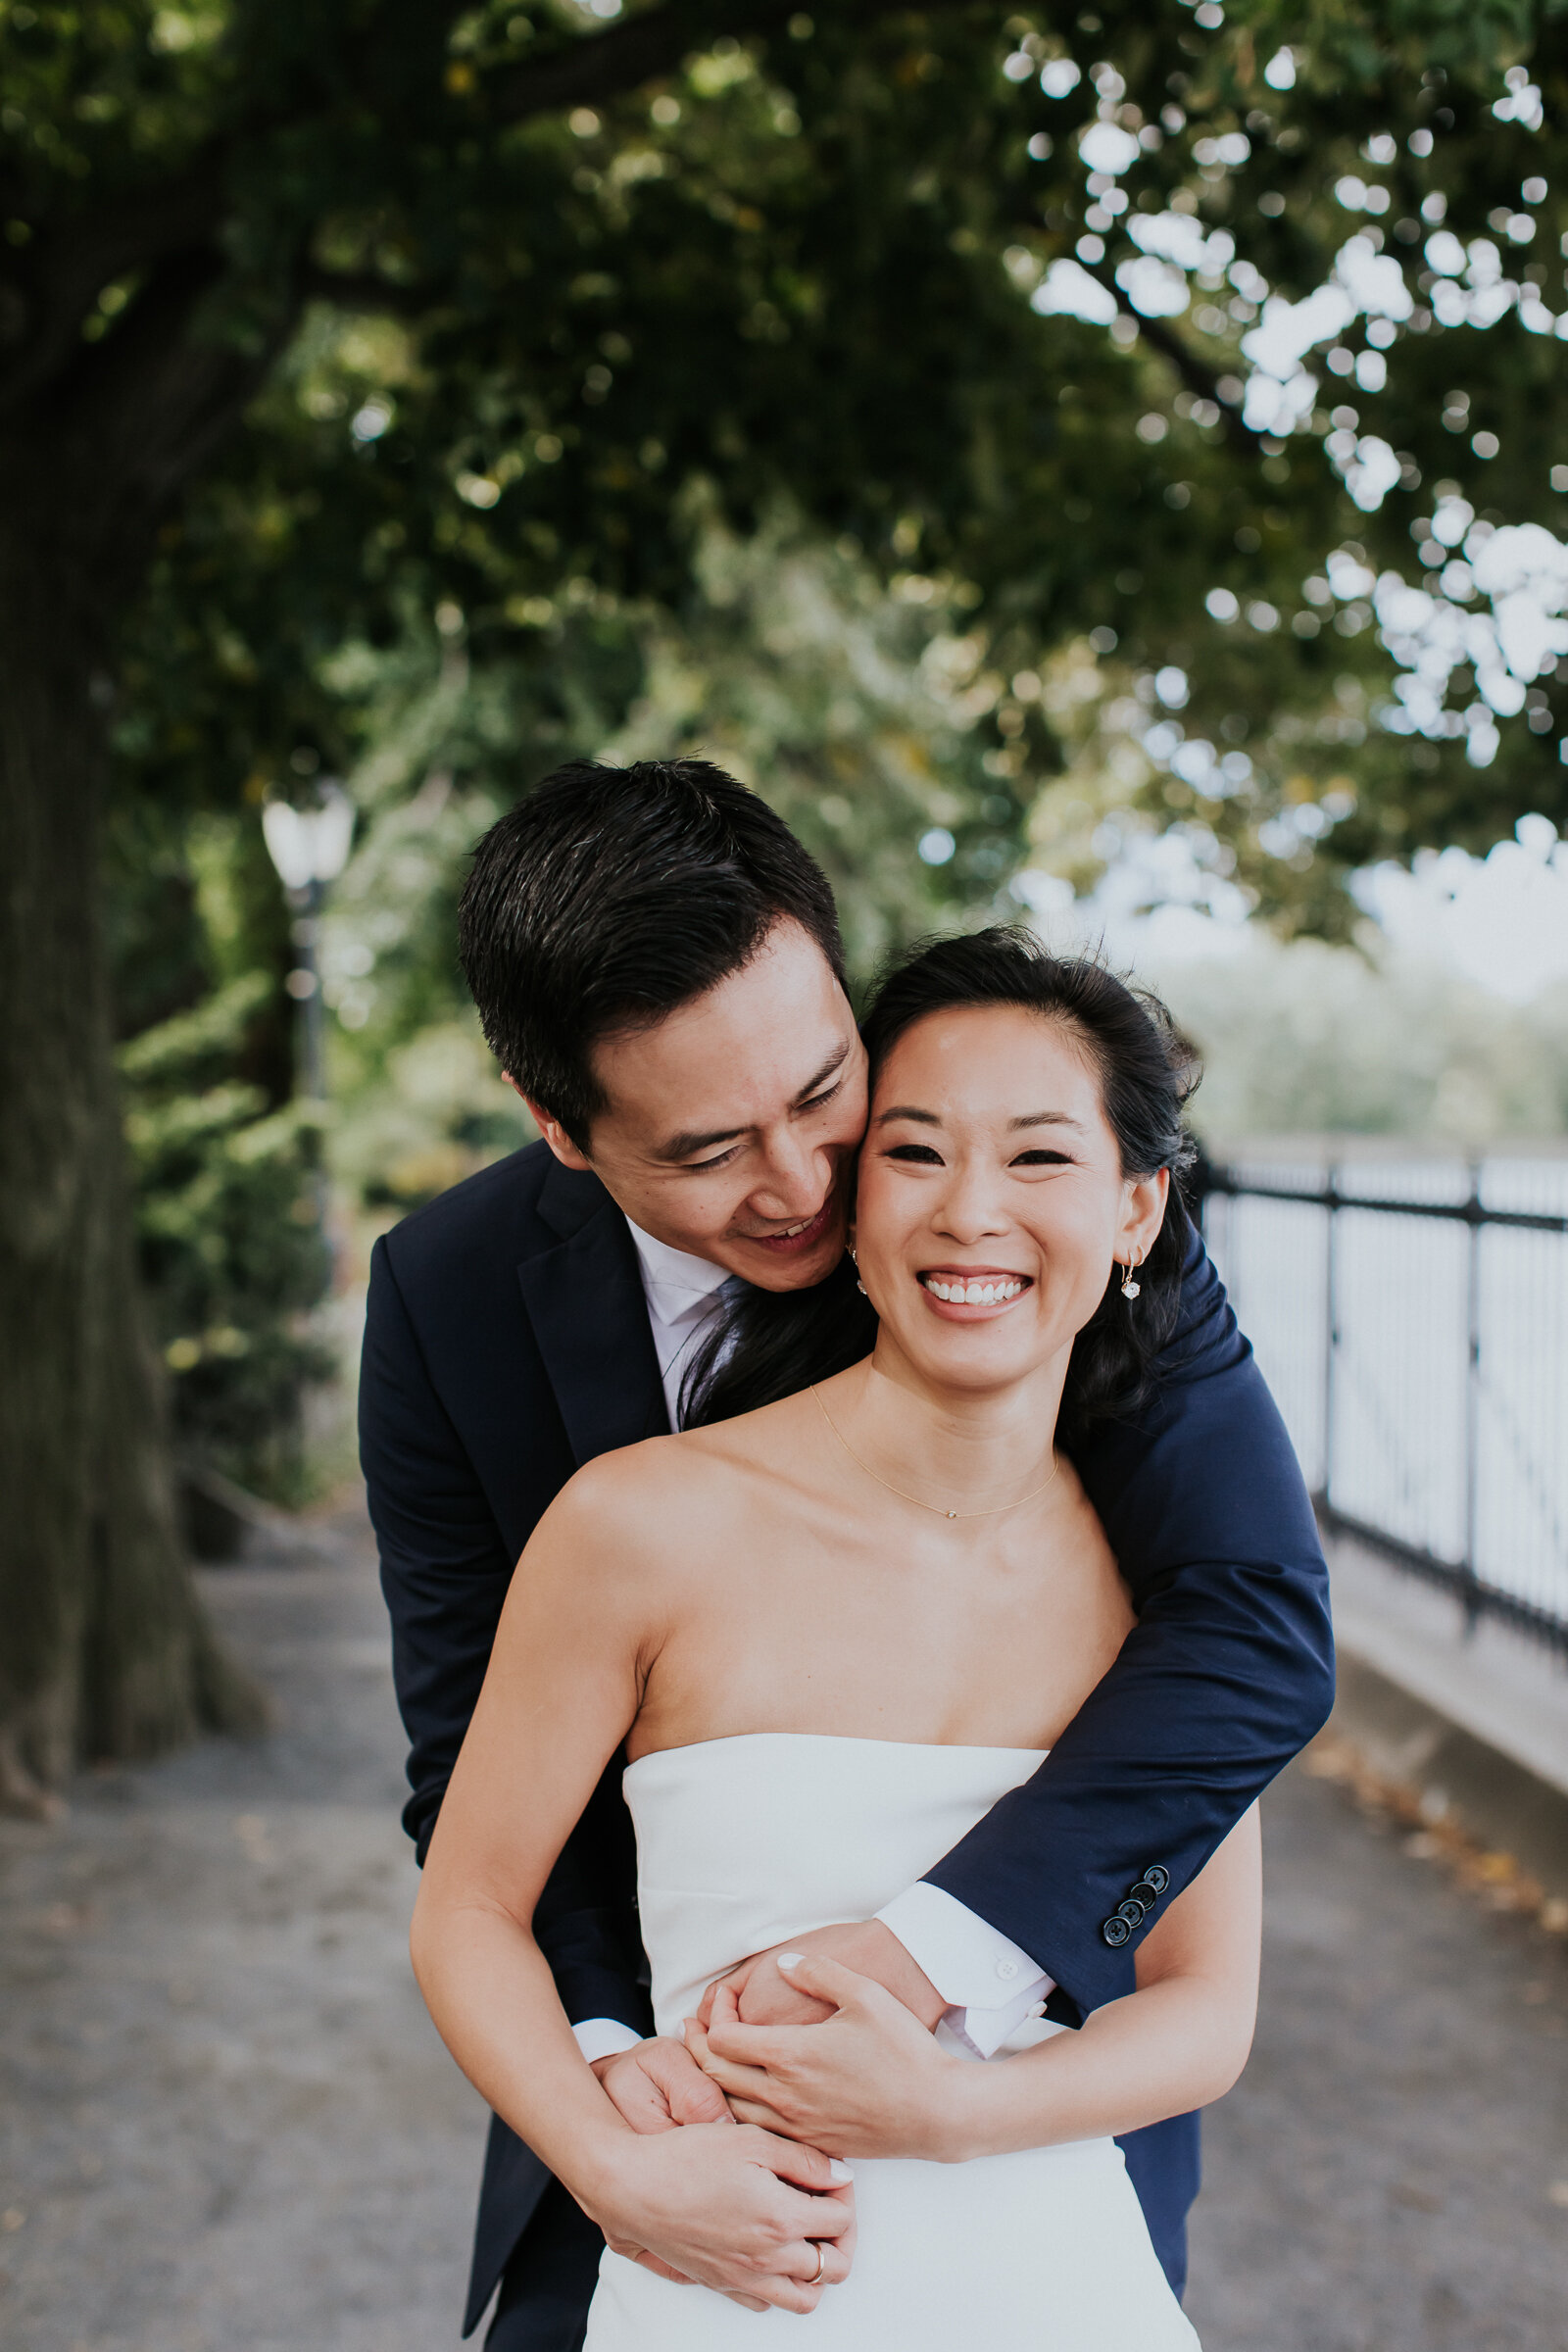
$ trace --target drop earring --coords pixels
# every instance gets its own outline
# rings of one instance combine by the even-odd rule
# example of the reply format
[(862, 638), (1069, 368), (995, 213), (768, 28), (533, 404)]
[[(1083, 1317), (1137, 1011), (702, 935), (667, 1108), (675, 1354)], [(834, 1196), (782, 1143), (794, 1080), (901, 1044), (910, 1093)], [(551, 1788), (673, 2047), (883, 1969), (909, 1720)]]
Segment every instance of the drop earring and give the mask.
[[(868, 1296), (863, 1283), (857, 1278), (857, 1288), (861, 1296)], [(851, 1246), (849, 1252), (853, 1263), (858, 1267), (858, 1254), (855, 1249)]]
[(1138, 1256), (1132, 1255), (1122, 1269), (1121, 1294), (1129, 1301), (1138, 1298), (1142, 1287), (1134, 1278), (1139, 1262)]

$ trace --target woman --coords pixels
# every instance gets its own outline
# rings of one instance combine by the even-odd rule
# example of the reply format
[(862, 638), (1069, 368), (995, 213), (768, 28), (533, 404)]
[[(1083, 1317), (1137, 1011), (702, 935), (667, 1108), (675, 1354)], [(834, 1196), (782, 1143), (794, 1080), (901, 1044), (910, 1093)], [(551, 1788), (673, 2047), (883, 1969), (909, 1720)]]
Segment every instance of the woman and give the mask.
[[(592, 2215), (643, 2155), (577, 2053), (528, 1922), (556, 1854), (622, 1740), (659, 2030), (677, 2033), (710, 1982), (747, 1955), (837, 1918), (869, 1916), (1029, 1775), (1113, 1659), (1133, 1617), (1099, 1525), (1054, 1441), (1060, 1416), (1105, 1409), (1134, 1388), (1173, 1310), (1182, 1249), (1170, 1173), (1182, 1163), (1186, 1063), (1167, 1024), (1096, 964), (1053, 959), (1029, 938), (999, 931), (929, 948), (887, 982), (865, 1027), (874, 1092), (858, 1184), (856, 1293), (768, 1313), (708, 1380), (708, 1424), (599, 1459), (567, 1487), (530, 1542), (512, 1586), (485, 1687), (444, 1805), (415, 1918), (415, 1963), (436, 2023), (466, 2073)], [(1249, 1818), (1152, 1930), (1138, 1952), (1138, 1990), (1070, 2033), (1034, 2021), (987, 2065), (928, 2035), (881, 1989), (815, 1962), (811, 1984), (837, 2004), (828, 2023), (798, 2030), (802, 2053), (899, 2093), (899, 2146), (856, 2165), (859, 2243), (850, 2263), (847, 2216), (833, 2194), (797, 2198), (782, 2258), (776, 2206), (760, 2226), (752, 2276), (760, 2301), (806, 2313), (822, 2347), (1100, 2349), (1106, 2339), (1168, 2352), (1195, 2342), (1159, 2269), (1112, 2135), (1213, 2100), (1239, 2075), (1251, 2035), (1258, 1941), (1258, 1834)], [(732, 2294), (738, 2273), (715, 2254), (713, 2293), (606, 2252), (586, 2352), (724, 2352), (751, 2339)], [(695, 2025), (690, 2036), (742, 2116), (779, 2112), (772, 2077), (711, 2054)], [(782, 2143), (748, 2121), (765, 2173)], [(830, 2153), (860, 2154), (851, 2114)]]

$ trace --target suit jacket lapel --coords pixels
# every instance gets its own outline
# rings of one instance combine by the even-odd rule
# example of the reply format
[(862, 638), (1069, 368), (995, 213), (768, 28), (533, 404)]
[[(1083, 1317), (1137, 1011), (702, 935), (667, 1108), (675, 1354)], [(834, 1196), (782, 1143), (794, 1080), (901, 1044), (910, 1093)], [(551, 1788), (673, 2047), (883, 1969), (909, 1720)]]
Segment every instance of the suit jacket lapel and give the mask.
[(517, 1270), (524, 1302), (578, 1467), (606, 1451), (668, 1431), (668, 1421), (635, 1249), (624, 1218), (597, 1178), (556, 1165), (541, 1192), (537, 1207), (545, 1222), (563, 1236), (558, 1246), (522, 1262)]

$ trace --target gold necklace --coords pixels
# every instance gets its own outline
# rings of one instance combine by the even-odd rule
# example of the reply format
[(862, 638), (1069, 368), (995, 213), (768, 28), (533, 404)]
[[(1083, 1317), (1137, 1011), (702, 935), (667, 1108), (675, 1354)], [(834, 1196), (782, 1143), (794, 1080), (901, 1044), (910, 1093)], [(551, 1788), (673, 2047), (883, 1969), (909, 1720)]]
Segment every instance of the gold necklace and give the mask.
[(887, 1491), (915, 1505), (936, 1513), (951, 1521), (960, 1521), (1001, 1514), (1035, 1499), (1052, 1485), (1059, 1467), (1059, 1457), (1054, 1456), (1052, 1471), (1045, 1482), (1026, 1495), (1006, 1504), (992, 1506), (980, 1511), (958, 1512), (928, 1502), (902, 1490), (883, 1478), (856, 1452), (833, 1420), (816, 1387), (812, 1383), (810, 1392), (835, 1438), (859, 1468)]

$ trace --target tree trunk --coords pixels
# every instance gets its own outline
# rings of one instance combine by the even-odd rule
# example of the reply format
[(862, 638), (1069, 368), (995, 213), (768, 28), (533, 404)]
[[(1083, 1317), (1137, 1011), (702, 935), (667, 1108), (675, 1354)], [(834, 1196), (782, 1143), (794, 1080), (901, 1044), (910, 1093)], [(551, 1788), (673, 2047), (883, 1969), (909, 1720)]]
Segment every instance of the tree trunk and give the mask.
[(204, 1621), (179, 1539), (158, 1370), (142, 1327), (113, 1056), (97, 839), (106, 763), (102, 705), (109, 699), (102, 617), (51, 557), (50, 533), (0, 529), (0, 1807), (42, 1812), (78, 1757), (142, 1758), (207, 1728), (251, 1729), (263, 1719), (260, 1697), (222, 1658)]

